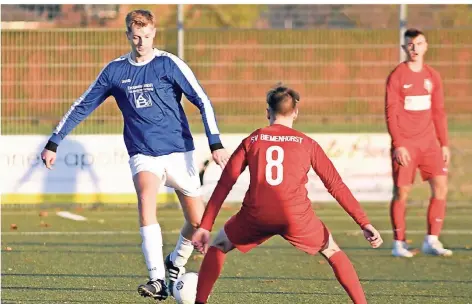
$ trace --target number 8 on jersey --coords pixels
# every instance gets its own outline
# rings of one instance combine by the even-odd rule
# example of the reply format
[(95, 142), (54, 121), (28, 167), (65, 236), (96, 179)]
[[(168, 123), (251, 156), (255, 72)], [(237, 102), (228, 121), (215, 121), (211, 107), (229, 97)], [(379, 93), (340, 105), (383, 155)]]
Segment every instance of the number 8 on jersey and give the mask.
[[(265, 175), (267, 183), (272, 186), (276, 186), (280, 184), (283, 180), (283, 170), (284, 150), (279, 146), (270, 146), (266, 152), (266, 159), (267, 163), (266, 166)], [(275, 177), (273, 177), (272, 170), (273, 166), (276, 168), (276, 172)], [(276, 156), (274, 160), (273, 156), (273, 152), (276, 152)]]

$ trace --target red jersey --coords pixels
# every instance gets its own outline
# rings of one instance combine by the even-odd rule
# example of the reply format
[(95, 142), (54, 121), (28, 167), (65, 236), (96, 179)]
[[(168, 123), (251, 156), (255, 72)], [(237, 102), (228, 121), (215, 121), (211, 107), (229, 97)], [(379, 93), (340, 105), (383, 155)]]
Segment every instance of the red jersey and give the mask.
[(210, 230), (223, 202), (240, 175), (248, 165), (250, 176), (250, 184), (245, 196), (240, 212), (261, 222), (274, 224), (279, 223), (284, 224), (302, 220), (304, 215), (308, 212), (312, 212), (311, 205), (306, 187), (308, 171), (313, 168), (331, 194), (353, 218), (362, 227), (369, 223), (367, 217), (358, 202), (344, 183), (334, 166), (317, 142), (304, 134), (286, 126), (276, 124), (256, 130), (248, 137), (244, 139), (232, 155), (222, 174), (206, 208), (201, 224), (202, 228)]
[(437, 138), (442, 146), (448, 146), (447, 127), (447, 121), (444, 106), (443, 88), (441, 78), (438, 72), (429, 66), (425, 64), (420, 72), (415, 72), (410, 69), (406, 62), (402, 62), (392, 71), (387, 80), (385, 102), (386, 119), (387, 123), (388, 131), (392, 139), (392, 144), (395, 148), (403, 146), (407, 143), (425, 142)]

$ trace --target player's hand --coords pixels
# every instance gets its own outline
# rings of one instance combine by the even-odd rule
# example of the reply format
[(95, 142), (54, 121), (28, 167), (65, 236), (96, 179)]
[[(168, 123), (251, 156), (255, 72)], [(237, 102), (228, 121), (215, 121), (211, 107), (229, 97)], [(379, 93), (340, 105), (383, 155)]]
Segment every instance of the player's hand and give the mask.
[(210, 238), (210, 231), (207, 230), (202, 228), (198, 228), (196, 232), (193, 234), (192, 239), (192, 243), (195, 249), (199, 252), (203, 254), (207, 252), (209, 246)]
[(229, 155), (225, 148), (221, 149), (219, 149), (212, 152), (212, 157), (215, 162), (222, 168), (220, 169), (224, 169), (224, 168), (227, 163), (229, 159)]
[(399, 147), (394, 150), (394, 158), (397, 162), (399, 164), (402, 166), (408, 166), (408, 165), (411, 160), (410, 154), (409, 154), (408, 150), (404, 147)]
[(449, 147), (445, 146), (443, 146), (442, 149), (442, 156), (446, 166), (448, 166), (450, 162), (451, 157), (451, 153)]
[(368, 225), (366, 225), (363, 230), (364, 236), (369, 243), (370, 243), (372, 248), (378, 248), (383, 242), (379, 232), (370, 224)]
[(46, 167), (47, 168), (51, 170), (54, 168), (52, 166), (54, 165), (56, 158), (56, 152), (46, 149), (43, 149), (42, 153), (41, 154), (41, 158)]

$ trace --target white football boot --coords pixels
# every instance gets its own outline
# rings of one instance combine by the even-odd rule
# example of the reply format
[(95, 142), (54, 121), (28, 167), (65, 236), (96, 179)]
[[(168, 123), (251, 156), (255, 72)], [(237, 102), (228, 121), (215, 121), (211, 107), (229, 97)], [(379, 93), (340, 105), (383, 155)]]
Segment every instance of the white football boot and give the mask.
[(410, 258), (414, 256), (414, 254), (410, 251), (408, 249), (408, 245), (403, 241), (395, 240), (393, 243), (392, 254), (393, 256), (398, 257), (403, 257)]
[(444, 257), (452, 256), (453, 252), (451, 250), (447, 249), (444, 248), (442, 243), (438, 240), (437, 236), (429, 235), (427, 235), (423, 243), (422, 248), (422, 252), (425, 254), (437, 256), (446, 256)]

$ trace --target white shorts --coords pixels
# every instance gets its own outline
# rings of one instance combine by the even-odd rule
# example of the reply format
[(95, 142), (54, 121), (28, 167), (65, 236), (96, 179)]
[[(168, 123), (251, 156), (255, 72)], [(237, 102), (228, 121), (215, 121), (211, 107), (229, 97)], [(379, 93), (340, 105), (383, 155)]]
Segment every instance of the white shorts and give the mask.
[(137, 154), (131, 157), (129, 161), (131, 171), (133, 176), (142, 171), (147, 171), (153, 173), (165, 183), (165, 186), (173, 188), (179, 191), (186, 196), (197, 197), (201, 195), (201, 187), (199, 175), (192, 151), (187, 152), (177, 152), (166, 155), (156, 157)]

